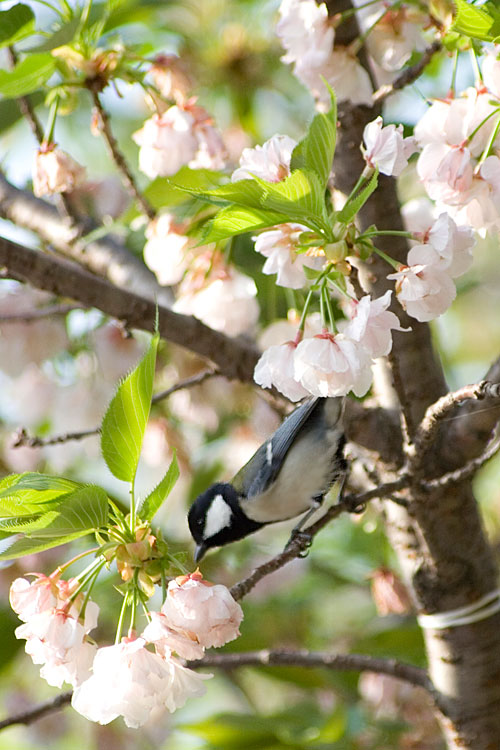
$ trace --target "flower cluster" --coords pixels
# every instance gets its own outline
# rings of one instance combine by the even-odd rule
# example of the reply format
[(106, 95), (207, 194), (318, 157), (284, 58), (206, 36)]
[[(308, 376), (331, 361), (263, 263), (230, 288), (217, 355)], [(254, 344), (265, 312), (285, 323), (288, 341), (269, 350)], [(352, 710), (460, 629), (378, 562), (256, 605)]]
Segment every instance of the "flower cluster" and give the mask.
[(371, 104), (372, 87), (369, 75), (359, 62), (354, 51), (350, 48), (339, 46), (334, 47), (335, 31), (328, 18), (326, 4), (317, 5), (315, 0), (282, 0), (279, 10), (280, 18), (276, 27), (276, 32), (286, 52), (282, 59), (286, 62), (293, 64), (294, 74), (311, 92), (318, 101), (320, 106), (328, 106), (330, 98), (328, 91), (322, 79), (324, 78), (335, 91), (339, 101), (349, 100), (354, 104)]
[(132, 633), (115, 645), (101, 648), (90, 642), (87, 635), (97, 624), (98, 606), (89, 600), (82, 609), (83, 595), (79, 594), (72, 599), (78, 585), (76, 579), (61, 581), (55, 573), (50, 578), (39, 574), (33, 583), (18, 578), (12, 585), (10, 596), (11, 605), (25, 623), (15, 630), (17, 638), (27, 638), (26, 650), (37, 664), (43, 664), (41, 675), (52, 685), (59, 687), (66, 681), (74, 687), (72, 706), (89, 720), (105, 724), (122, 715), (128, 727), (138, 727), (167, 710), (171, 712), (184, 705), (187, 698), (204, 694), (204, 681), (212, 675), (200, 675), (185, 666), (179, 659), (200, 659), (207, 647), (220, 646), (237, 637), (243, 616), (241, 608), (224, 586), (211, 584), (203, 579), (199, 570), (170, 582), (161, 612), (150, 612), (150, 622), (139, 637)]
[(472, 249), (476, 241), (471, 228), (458, 226), (448, 214), (442, 213), (426, 232), (420, 233), (419, 237), (421, 244), (414, 245), (408, 253), (407, 263), (387, 278), (396, 280), (396, 293), (399, 301), (409, 315), (422, 322), (431, 320), (445, 312), (456, 296), (456, 290), (453, 280), (467, 271), (472, 263)]
[(351, 390), (358, 396), (364, 395), (370, 387), (372, 378), (371, 365), (372, 359), (389, 353), (392, 346), (391, 330), (403, 330), (396, 315), (388, 310), (392, 292), (388, 291), (381, 297), (373, 301), (368, 294), (359, 300), (353, 299), (349, 302), (348, 318), (343, 325), (340, 333), (333, 334), (326, 329), (311, 336), (304, 337), (300, 330), (295, 340), (269, 347), (260, 358), (255, 369), (254, 378), (257, 383), (266, 388), (275, 387), (292, 401), (296, 401), (308, 395), (323, 396), (339, 396), (347, 394)]
[(139, 154), (139, 169), (152, 179), (159, 176), (164, 177), (174, 175), (184, 164), (194, 169), (204, 168), (217, 170), (225, 167), (226, 153), (220, 132), (213, 126), (213, 120), (203, 108), (195, 104), (192, 99), (182, 104), (173, 105), (161, 114), (155, 114), (145, 122), (142, 128), (133, 134), (133, 138), (140, 147)]
[(399, 176), (408, 163), (408, 159), (416, 150), (416, 142), (414, 137), (403, 137), (403, 129), (402, 125), (397, 126), (390, 124), (384, 127), (380, 116), (366, 125), (363, 134), (364, 145), (363, 154), (368, 167), (372, 169), (377, 168), (383, 174), (390, 176)]
[(500, 137), (499, 130), (500, 84), (500, 62), (497, 58), (498, 48), (488, 51), (483, 64), (483, 81), (479, 87), (468, 88), (462, 95), (434, 101), (415, 127), (415, 136), (422, 151), (418, 159), (417, 172), (428, 194), (437, 204), (439, 210), (448, 212), (459, 224), (468, 225), (483, 231), (500, 227)]

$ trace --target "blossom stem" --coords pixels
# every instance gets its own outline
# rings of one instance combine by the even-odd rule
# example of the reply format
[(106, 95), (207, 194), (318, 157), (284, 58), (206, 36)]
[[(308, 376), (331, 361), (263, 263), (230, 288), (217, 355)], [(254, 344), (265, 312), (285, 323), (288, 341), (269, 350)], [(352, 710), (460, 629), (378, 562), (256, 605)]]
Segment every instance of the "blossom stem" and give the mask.
[(399, 268), (401, 264), (396, 261), (384, 252), (376, 247), (374, 245), (374, 250), (376, 254), (377, 254), (389, 264), (393, 268), (397, 271)]
[(399, 236), (413, 239), (414, 237), (412, 232), (397, 230), (375, 230), (371, 231), (369, 230), (359, 235), (356, 239), (357, 240), (379, 236)]
[(43, 143), (52, 144), (53, 142), (55, 127), (60, 98), (57, 94), (52, 103), (50, 110), (49, 117), (45, 133), (43, 140)]
[(88, 555), (98, 551), (100, 547), (95, 547), (78, 554), (70, 560), (59, 566), (58, 565), (57, 571), (61, 574), (69, 567), (74, 563)]
[(311, 288), (308, 293), (307, 297), (304, 304), (299, 325), (299, 331), (304, 331), (306, 321), (309, 308), (312, 301), (313, 296), (315, 289)]
[(346, 201), (346, 205), (352, 200), (358, 191), (368, 179), (364, 172), (363, 172), (358, 179), (355, 185), (351, 191)]
[(353, 15), (357, 13), (358, 11), (370, 6), (379, 3), (379, 0), (370, 0), (365, 3), (352, 8), (347, 9), (339, 14), (339, 25), (349, 18)]
[(329, 327), (332, 332), (336, 334), (337, 330), (327, 286), (328, 279), (324, 278), (322, 284), (320, 302), (322, 319), (325, 327)]
[(90, 580), (88, 586), (80, 612), (80, 617), (84, 619), (87, 604), (90, 598), (91, 593), (96, 581), (100, 571), (105, 563), (104, 559), (100, 564), (92, 578)]
[(115, 638), (115, 645), (119, 644), (121, 640), (121, 635), (122, 633), (126, 610), (129, 605), (129, 592), (125, 593), (121, 609), (117, 626), (117, 630)]
[(483, 80), (476, 53), (472, 45), (470, 48), (470, 54), (473, 71), (474, 71), (476, 84), (481, 84)]
[(450, 85), (450, 91), (454, 93), (455, 93), (456, 85), (456, 80), (458, 68), (458, 57), (459, 55), (458, 48), (455, 53), (452, 72), (452, 77)]
[[(499, 117), (491, 134), (487, 144), (476, 166), (476, 171), (482, 165), (485, 160), (489, 155), (499, 131), (500, 127), (500, 117)], [(495, 110), (498, 112), (499, 110)]]
[(138, 568), (134, 572), (134, 587), (131, 598), (131, 609), (130, 622), (128, 634), (130, 635), (135, 628), (136, 615), (137, 611), (137, 598), (138, 576)]
[[(496, 114), (500, 113), (500, 107), (495, 109), (486, 116), (472, 132), (468, 137), (466, 141), (470, 143), (476, 134), (484, 124)], [(492, 141), (489, 141), (488, 148), (491, 148)]]
[[(380, 21), (384, 18), (388, 11), (388, 8), (384, 8), (383, 12), (378, 16), (372, 24), (349, 45), (351, 51), (355, 54), (357, 54), (364, 44), (366, 40), (375, 28)], [(399, 0), (390, 6), (390, 10), (397, 9), (401, 6), (401, 0)]]

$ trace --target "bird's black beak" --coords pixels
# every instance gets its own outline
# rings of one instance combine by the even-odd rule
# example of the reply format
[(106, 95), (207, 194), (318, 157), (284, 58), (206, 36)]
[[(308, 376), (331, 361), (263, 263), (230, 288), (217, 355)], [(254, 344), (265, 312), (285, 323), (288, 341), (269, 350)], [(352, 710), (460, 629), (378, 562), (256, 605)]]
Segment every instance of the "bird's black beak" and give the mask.
[(206, 545), (202, 543), (196, 545), (194, 555), (194, 559), (196, 563), (200, 562), (203, 557), (204, 556), (207, 549)]

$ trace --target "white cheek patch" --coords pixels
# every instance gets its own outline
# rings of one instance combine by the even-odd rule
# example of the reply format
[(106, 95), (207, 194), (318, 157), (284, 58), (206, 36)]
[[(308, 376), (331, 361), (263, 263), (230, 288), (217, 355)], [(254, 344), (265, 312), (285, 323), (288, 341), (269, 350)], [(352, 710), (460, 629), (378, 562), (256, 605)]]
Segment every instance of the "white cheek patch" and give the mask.
[(221, 494), (215, 496), (207, 512), (203, 534), (203, 538), (207, 539), (213, 536), (219, 532), (224, 528), (230, 525), (231, 521), (232, 511), (230, 507), (225, 501)]

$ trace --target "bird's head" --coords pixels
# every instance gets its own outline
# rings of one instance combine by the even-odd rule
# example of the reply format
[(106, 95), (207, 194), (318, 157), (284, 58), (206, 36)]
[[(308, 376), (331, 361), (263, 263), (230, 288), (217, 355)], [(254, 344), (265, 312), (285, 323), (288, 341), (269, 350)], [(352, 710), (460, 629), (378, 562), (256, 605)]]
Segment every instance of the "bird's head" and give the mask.
[(200, 561), (208, 548), (221, 546), (239, 539), (263, 526), (253, 521), (246, 516), (241, 509), (240, 502), (241, 497), (232, 484), (226, 483), (216, 483), (197, 498), (192, 505), (188, 514), (188, 522), (191, 533), (196, 544), (195, 557), (196, 562)]

